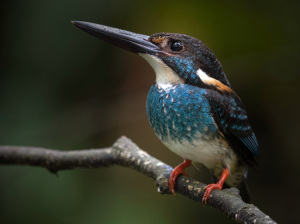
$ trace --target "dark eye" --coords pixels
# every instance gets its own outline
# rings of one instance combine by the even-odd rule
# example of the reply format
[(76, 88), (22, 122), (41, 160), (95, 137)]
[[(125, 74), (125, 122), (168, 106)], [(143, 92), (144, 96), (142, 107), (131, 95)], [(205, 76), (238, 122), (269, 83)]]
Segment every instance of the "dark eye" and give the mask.
[(173, 42), (170, 44), (170, 49), (173, 51), (179, 51), (183, 48), (183, 44), (181, 42), (177, 41)]

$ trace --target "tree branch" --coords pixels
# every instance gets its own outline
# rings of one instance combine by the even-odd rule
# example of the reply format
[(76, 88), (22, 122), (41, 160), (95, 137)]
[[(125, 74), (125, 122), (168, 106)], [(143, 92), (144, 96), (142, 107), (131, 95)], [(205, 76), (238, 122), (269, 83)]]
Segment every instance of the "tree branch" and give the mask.
[[(172, 167), (153, 157), (141, 149), (129, 139), (121, 136), (111, 148), (97, 149), (74, 151), (61, 151), (43, 148), (16, 146), (0, 146), (0, 164), (21, 165), (27, 165), (44, 167), (53, 173), (63, 170), (81, 168), (86, 168), (90, 169), (115, 165), (120, 165), (134, 169), (150, 177), (156, 181), (158, 188), (158, 192), (165, 194), (170, 194), (168, 186), (168, 178), (173, 169)], [(237, 222), (250, 224), (275, 223), (272, 219), (261, 211), (254, 205), (244, 203), (239, 195), (239, 191), (235, 188), (220, 190), (215, 190), (208, 201), (208, 205), (219, 210)], [(206, 185), (187, 177), (180, 175), (176, 181), (176, 192), (201, 203), (203, 195), (203, 189)]]

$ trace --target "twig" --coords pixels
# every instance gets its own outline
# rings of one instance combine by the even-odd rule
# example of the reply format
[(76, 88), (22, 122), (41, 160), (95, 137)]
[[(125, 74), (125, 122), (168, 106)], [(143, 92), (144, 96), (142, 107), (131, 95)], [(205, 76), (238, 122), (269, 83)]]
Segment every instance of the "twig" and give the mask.
[[(159, 160), (151, 156), (140, 148), (129, 139), (121, 136), (111, 148), (85, 150), (71, 151), (61, 151), (43, 148), (16, 146), (0, 146), (0, 164), (21, 165), (27, 165), (43, 167), (47, 168), (50, 172), (55, 173), (62, 170), (81, 168), (86, 168), (90, 169), (115, 165), (120, 165), (134, 169), (150, 177), (156, 181), (158, 188), (158, 192), (165, 194), (170, 194), (168, 186), (168, 179), (173, 168)], [(247, 204), (241, 200), (238, 189), (233, 188), (220, 191), (215, 189), (208, 201), (208, 205), (219, 210), (237, 222), (250, 224), (254, 223), (258, 224), (267, 223), (277, 223), (261, 211), (255, 206), (251, 204)], [(180, 175), (176, 181), (176, 192), (201, 203), (203, 195), (203, 189), (206, 185), (187, 177)]]

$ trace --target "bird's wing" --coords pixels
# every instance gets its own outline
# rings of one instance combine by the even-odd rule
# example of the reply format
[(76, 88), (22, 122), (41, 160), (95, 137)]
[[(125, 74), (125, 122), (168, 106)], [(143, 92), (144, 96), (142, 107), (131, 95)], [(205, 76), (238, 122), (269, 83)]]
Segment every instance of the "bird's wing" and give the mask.
[(240, 158), (244, 162), (251, 168), (258, 171), (257, 163), (255, 159), (259, 156), (259, 148), (257, 140), (255, 135), (250, 126), (246, 112), (243, 104), (239, 97), (232, 91), (230, 94), (223, 94), (217, 91), (211, 90), (207, 90), (209, 100), (212, 107), (212, 113), (220, 131), (222, 132), (229, 144)]

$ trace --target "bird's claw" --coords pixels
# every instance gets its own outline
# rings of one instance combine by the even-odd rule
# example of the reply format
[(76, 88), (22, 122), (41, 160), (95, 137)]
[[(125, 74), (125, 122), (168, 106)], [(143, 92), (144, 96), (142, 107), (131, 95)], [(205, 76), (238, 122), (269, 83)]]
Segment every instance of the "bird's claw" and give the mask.
[(184, 170), (177, 169), (176, 170), (177, 166), (172, 172), (169, 179), (169, 188), (174, 196), (176, 196), (175, 191), (175, 182), (177, 178), (180, 174), (182, 174), (188, 177), (188, 176), (185, 172)]
[(171, 174), (169, 178), (169, 188), (173, 195), (176, 196), (175, 191), (175, 182), (177, 178), (180, 174), (182, 174), (188, 177), (188, 176), (184, 170), (186, 167), (190, 166), (191, 162), (191, 160), (185, 160), (183, 163), (176, 167), (174, 169)]
[(222, 185), (218, 184), (209, 184), (211, 185), (207, 185), (204, 189), (203, 188), (204, 194), (202, 201), (202, 205), (207, 204), (207, 200), (208, 200), (212, 192), (212, 190), (216, 189), (220, 190), (222, 189)]

